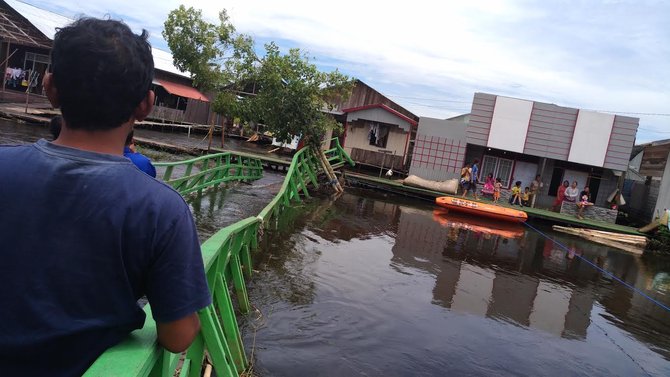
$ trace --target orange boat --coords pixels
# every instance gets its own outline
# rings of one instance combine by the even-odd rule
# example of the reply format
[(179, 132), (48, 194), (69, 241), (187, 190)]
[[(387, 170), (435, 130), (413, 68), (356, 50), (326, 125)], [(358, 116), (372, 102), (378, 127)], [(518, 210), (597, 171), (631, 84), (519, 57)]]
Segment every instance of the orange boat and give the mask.
[(456, 211), (490, 218), (498, 220), (516, 222), (525, 222), (528, 218), (527, 214), (523, 211), (492, 204), (485, 203), (453, 197), (444, 196), (436, 198), (436, 204), (447, 209)]

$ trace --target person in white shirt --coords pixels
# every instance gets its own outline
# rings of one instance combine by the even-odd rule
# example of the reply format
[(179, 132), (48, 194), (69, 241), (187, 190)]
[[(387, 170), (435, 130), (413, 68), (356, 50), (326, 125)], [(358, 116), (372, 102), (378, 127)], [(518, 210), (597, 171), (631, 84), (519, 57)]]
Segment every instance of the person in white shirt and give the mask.
[(570, 202), (576, 202), (579, 196), (579, 190), (577, 186), (577, 181), (573, 181), (572, 185), (565, 190), (565, 199), (563, 200)]

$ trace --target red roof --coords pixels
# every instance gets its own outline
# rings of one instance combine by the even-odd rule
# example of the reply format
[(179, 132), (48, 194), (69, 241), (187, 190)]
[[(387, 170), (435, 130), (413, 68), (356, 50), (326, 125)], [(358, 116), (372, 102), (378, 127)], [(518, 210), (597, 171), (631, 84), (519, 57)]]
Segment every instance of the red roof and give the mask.
[(349, 113), (361, 111), (370, 109), (375, 108), (380, 108), (404, 120), (413, 126), (417, 126), (418, 122), (395, 110), (383, 104), (373, 104), (371, 105), (367, 105), (341, 110), (345, 113)]
[(161, 86), (163, 86), (168, 93), (175, 95), (194, 99), (206, 102), (209, 102), (209, 99), (195, 88), (185, 85), (173, 82), (168, 81), (163, 79), (157, 79)]

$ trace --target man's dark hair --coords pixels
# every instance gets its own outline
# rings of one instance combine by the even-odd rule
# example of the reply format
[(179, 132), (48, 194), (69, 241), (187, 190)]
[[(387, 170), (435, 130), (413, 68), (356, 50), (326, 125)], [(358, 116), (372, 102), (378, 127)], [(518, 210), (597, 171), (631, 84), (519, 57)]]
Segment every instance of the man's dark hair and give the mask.
[(62, 117), (58, 115), (51, 118), (51, 119), (49, 123), (49, 130), (52, 135), (54, 140), (57, 139), (61, 131), (62, 125)]
[(126, 24), (120, 21), (89, 18), (81, 18), (68, 26), (58, 29), (55, 36), (51, 56), (53, 78), (57, 91), (62, 113), (68, 128), (87, 130), (108, 130), (118, 127), (128, 120), (138, 105), (146, 96), (153, 79), (154, 65), (147, 31), (143, 30), (141, 35), (134, 34)]
[(134, 136), (134, 130), (131, 130), (127, 136), (125, 143), (125, 146), (130, 146), (132, 144)]

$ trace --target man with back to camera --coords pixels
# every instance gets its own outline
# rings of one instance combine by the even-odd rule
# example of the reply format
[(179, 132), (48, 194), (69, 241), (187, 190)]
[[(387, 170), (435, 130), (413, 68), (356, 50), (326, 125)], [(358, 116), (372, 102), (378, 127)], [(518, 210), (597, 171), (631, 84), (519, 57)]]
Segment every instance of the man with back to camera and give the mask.
[(58, 30), (53, 43), (51, 71), (44, 78), (45, 91), (52, 105), (61, 108), (63, 121), (61, 133), (53, 143), (41, 140), (32, 145), (0, 147), (0, 256), (0, 374), (11, 376), (80, 376), (101, 353), (144, 324), (145, 316), (136, 301), (146, 294), (157, 324), (158, 341), (168, 350), (177, 353), (187, 348), (199, 331), (200, 324), (196, 312), (212, 301), (206, 282), (197, 234), (189, 208), (178, 193), (134, 167), (123, 155), (124, 143), (135, 121), (144, 119), (151, 111), (155, 95), (150, 89), (153, 76), (153, 62), (146, 31), (136, 36), (123, 22), (85, 18)]

